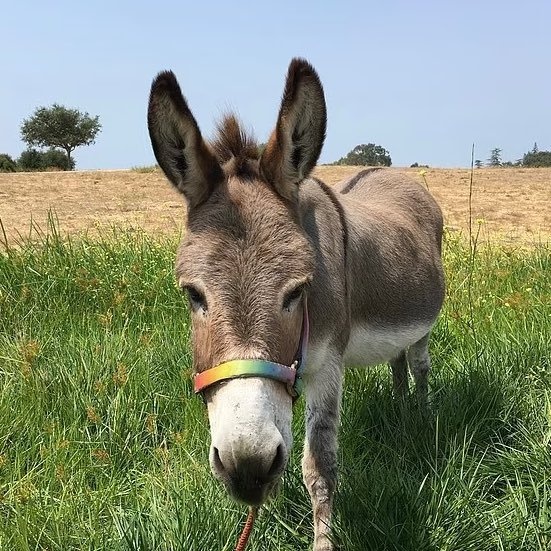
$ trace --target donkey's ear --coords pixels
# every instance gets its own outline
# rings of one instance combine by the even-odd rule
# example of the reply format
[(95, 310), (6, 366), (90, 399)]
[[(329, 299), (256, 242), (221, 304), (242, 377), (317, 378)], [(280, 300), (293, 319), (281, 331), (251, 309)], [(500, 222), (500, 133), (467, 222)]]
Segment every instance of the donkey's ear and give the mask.
[(318, 159), (324, 142), (326, 129), (326, 107), (322, 84), (314, 68), (305, 59), (295, 58), (290, 64), (276, 127), (269, 140), (260, 161), (260, 169), (264, 178), (273, 185), (281, 195), (291, 200), (295, 199), (299, 183), (310, 174)]
[(203, 139), (196, 121), (187, 105), (175, 76), (170, 70), (158, 74), (152, 84), (149, 101), (148, 114), (148, 127), (154, 153), (159, 164), (167, 177), (186, 197), (189, 208), (195, 207), (206, 200), (223, 177), (223, 173), (219, 163)]

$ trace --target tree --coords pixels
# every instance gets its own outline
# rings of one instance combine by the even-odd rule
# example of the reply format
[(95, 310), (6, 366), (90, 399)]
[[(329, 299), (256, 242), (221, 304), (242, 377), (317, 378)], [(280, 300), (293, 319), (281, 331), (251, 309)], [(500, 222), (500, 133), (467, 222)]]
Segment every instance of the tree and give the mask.
[(481, 160), (477, 159), (478, 160), (475, 160), (474, 164), (477, 169), (482, 168), (483, 164)]
[(380, 166), (391, 166), (392, 163), (389, 151), (379, 145), (371, 143), (358, 145), (344, 157), (335, 162), (336, 165), (357, 165)]
[(24, 120), (21, 126), (21, 139), (31, 147), (39, 147), (60, 148), (66, 151), (69, 166), (72, 166), (71, 152), (77, 147), (94, 144), (96, 136), (101, 129), (98, 116), (90, 117), (88, 113), (82, 113), (75, 109), (69, 109), (55, 103), (50, 107), (39, 107), (30, 118)]
[(501, 167), (502, 165), (502, 160), (501, 156), (502, 150), (501, 148), (495, 148), (491, 150), (490, 158), (488, 160), (488, 165), (492, 167)]

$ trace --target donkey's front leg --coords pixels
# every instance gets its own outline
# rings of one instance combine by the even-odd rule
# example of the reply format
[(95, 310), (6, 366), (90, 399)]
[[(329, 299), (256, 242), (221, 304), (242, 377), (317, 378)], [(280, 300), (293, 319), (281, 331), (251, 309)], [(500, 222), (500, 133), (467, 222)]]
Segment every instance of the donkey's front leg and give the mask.
[(306, 385), (306, 436), (303, 460), (303, 478), (312, 500), (314, 527), (314, 551), (331, 551), (335, 549), (330, 538), (330, 527), (333, 496), (337, 480), (337, 438), (342, 386), (342, 367), (339, 363), (326, 362)]

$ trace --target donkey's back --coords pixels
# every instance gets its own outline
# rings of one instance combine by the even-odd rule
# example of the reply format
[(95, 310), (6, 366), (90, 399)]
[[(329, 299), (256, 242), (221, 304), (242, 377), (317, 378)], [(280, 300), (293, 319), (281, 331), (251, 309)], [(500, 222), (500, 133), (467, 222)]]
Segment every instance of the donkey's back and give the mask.
[[(423, 369), (428, 371), (428, 353), (426, 347), (429, 332), (441, 308), (444, 296), (444, 278), (441, 259), (441, 246), (443, 223), (441, 210), (430, 194), (418, 183), (407, 175), (384, 169), (367, 169), (339, 184), (336, 188), (338, 198), (343, 208), (348, 227), (347, 276), (350, 299), (350, 337), (345, 356), (346, 364), (367, 365), (388, 361), (392, 364), (404, 363), (409, 347), (418, 343), (426, 360)], [(408, 382), (402, 368), (396, 385), (401, 389)], [(410, 357), (410, 364), (420, 363)]]

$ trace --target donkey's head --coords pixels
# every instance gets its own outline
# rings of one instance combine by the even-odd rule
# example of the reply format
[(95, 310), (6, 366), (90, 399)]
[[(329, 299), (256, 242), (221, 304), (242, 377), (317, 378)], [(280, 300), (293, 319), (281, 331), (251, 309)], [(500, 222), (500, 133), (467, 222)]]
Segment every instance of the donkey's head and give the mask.
[[(295, 59), (290, 65), (276, 127), (261, 156), (256, 144), (244, 133), (234, 116), (226, 117), (219, 126), (216, 141), (206, 143), (172, 72), (162, 72), (153, 82), (149, 104), (148, 125), (155, 156), (167, 177), (185, 196), (188, 208), (186, 231), (176, 260), (176, 273), (179, 284), (189, 297), (192, 323), (194, 370), (197, 374), (234, 360), (259, 360), (291, 366), (296, 359), (303, 325), (305, 293), (314, 271), (314, 253), (302, 228), (297, 201), (297, 187), (309, 175), (318, 159), (325, 138), (326, 110), (322, 86), (314, 69), (305, 60)], [(226, 379), (208, 386), (203, 392), (207, 404), (212, 438), (210, 457), (212, 470), (233, 496), (249, 504), (258, 505), (264, 501), (285, 467), (292, 444), (292, 397), (283, 383), (257, 374), (251, 377)]]

